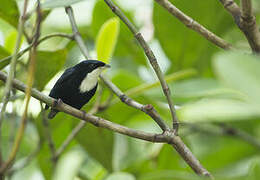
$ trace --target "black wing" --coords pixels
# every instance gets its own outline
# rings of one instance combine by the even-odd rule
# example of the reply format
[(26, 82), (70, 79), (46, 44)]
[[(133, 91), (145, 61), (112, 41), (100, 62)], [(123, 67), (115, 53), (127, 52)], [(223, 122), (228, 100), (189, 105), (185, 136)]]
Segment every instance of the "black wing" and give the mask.
[[(68, 83), (68, 82), (74, 75), (74, 71), (76, 70), (72, 67), (73, 68), (69, 68), (65, 70), (65, 71), (57, 81), (54, 86), (51, 90), (50, 94), (49, 95), (49, 96), (54, 98), (57, 99), (60, 94), (60, 91), (62, 91), (62, 89), (66, 88), (66, 83)], [(49, 107), (47, 104), (45, 107), (46, 111)]]

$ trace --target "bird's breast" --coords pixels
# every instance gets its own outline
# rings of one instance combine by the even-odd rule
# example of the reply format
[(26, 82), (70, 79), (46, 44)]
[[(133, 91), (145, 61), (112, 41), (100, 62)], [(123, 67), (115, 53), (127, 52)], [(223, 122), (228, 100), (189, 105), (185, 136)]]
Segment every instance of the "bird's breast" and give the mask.
[(101, 69), (97, 69), (89, 73), (87, 73), (86, 77), (83, 79), (79, 87), (80, 92), (83, 93), (84, 93), (93, 89), (96, 85), (98, 81), (98, 78), (101, 72)]

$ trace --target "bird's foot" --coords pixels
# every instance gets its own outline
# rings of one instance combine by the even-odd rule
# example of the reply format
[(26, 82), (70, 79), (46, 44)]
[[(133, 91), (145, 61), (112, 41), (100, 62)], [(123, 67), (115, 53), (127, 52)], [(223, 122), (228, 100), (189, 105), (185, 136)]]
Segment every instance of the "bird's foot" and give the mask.
[(53, 108), (55, 108), (62, 104), (63, 103), (62, 99), (58, 98), (60, 99), (56, 99), (53, 104)]

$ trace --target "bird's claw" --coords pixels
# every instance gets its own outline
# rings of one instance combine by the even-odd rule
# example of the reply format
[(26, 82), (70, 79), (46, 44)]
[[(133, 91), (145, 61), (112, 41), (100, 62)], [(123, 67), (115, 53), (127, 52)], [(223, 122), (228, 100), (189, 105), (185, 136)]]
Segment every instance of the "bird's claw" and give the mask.
[(63, 102), (60, 98), (56, 100), (55, 100), (53, 104), (53, 108), (54, 108), (62, 104)]

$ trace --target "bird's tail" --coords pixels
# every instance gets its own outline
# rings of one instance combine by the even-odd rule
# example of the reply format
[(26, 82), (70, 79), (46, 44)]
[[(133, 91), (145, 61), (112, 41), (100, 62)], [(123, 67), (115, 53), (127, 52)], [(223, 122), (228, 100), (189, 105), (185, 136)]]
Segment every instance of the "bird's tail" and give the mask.
[(54, 109), (51, 109), (50, 113), (48, 115), (48, 119), (50, 119), (54, 118), (59, 111)]

